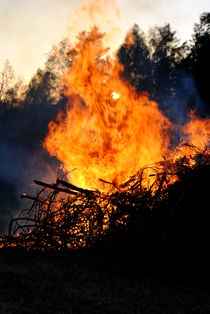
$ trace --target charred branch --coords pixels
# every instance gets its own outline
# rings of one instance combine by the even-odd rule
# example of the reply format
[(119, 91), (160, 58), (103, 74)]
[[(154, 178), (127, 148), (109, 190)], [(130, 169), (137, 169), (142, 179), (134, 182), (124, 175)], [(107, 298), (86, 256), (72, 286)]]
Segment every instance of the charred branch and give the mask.
[(89, 190), (81, 188), (78, 187), (70, 183), (63, 180), (57, 179), (57, 185), (59, 185), (59, 184), (71, 190), (79, 192), (85, 194), (91, 194), (95, 192), (94, 190)]
[(44, 187), (47, 188), (54, 190), (58, 192), (61, 192), (74, 195), (77, 195), (77, 193), (71, 190), (62, 188), (57, 186), (58, 185), (48, 184), (41, 181), (35, 180), (34, 181), (35, 185), (36, 184)]
[(32, 201), (37, 201), (37, 197), (30, 196), (24, 193), (23, 192), (20, 196), (20, 198), (34, 200)]

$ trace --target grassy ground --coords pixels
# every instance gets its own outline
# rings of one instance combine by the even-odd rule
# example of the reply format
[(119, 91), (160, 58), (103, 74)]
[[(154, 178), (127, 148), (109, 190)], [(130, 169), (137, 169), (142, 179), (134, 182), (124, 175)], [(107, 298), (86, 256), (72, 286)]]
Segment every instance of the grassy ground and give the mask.
[(121, 271), (111, 265), (105, 268), (106, 261), (98, 259), (98, 261), (86, 258), (85, 255), (76, 256), (69, 256), (65, 258), (36, 256), (14, 255), (6, 253), (0, 252), (0, 313), (6, 314), (9, 313), (28, 313), (58, 313), (62, 314), (91, 313), (123, 313), (127, 314), (144, 313), (210, 313), (210, 294), (208, 290), (188, 283), (168, 282), (146, 276), (135, 275), (135, 271), (130, 275)]

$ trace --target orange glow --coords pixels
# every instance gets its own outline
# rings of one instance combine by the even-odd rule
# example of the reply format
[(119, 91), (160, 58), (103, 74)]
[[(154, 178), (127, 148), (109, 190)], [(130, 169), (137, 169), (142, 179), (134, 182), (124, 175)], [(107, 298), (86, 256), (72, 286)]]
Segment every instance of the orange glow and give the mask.
[(124, 46), (126, 47), (130, 47), (132, 45), (134, 38), (133, 37), (133, 33), (129, 31), (128, 31), (125, 38)]
[(68, 29), (71, 42), (77, 38), (78, 33), (86, 29), (90, 29), (96, 25), (100, 28), (101, 32), (105, 32), (103, 40), (107, 47), (109, 47), (109, 54), (113, 53), (120, 45), (124, 38), (127, 27), (125, 27), (126, 22), (121, 16), (120, 10), (118, 6), (117, 0), (84, 0), (81, 5), (72, 15), (69, 19), (69, 25)]
[[(169, 120), (161, 113), (156, 102), (149, 100), (147, 94), (138, 95), (132, 87), (122, 79), (121, 74), (124, 67), (118, 63), (117, 59), (114, 60), (107, 56), (107, 49), (103, 47), (103, 36), (95, 26), (90, 33), (83, 32), (79, 34), (78, 41), (75, 47), (76, 55), (72, 66), (63, 77), (64, 92), (68, 99), (66, 114), (60, 112), (56, 122), (51, 121), (49, 125), (49, 132), (45, 140), (44, 146), (52, 156), (56, 156), (61, 161), (64, 171), (68, 173), (67, 178), (74, 184), (84, 188), (94, 188), (102, 190), (108, 189), (100, 179), (119, 184), (128, 179), (140, 169), (146, 165), (151, 165), (161, 160), (163, 155), (175, 158), (188, 153), (187, 148), (180, 148), (178, 155), (173, 151), (169, 151), (170, 137), (173, 126)], [(200, 146), (206, 144), (209, 134), (209, 120), (194, 118), (182, 129), (191, 144)]]
[(210, 144), (210, 119), (204, 119), (196, 117), (193, 115), (191, 115), (191, 121), (184, 126), (183, 130), (186, 135), (187, 135), (189, 143), (191, 143), (196, 146), (199, 147), (203, 148), (206, 146), (208, 147)]

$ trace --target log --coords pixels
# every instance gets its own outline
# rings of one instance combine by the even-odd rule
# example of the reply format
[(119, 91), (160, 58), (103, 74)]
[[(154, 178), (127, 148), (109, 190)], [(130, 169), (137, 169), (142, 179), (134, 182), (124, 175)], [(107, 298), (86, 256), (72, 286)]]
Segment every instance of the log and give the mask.
[(89, 190), (81, 188), (78, 187), (70, 183), (63, 180), (57, 179), (57, 182), (55, 183), (65, 186), (65, 187), (75, 191), (77, 191), (81, 193), (88, 194), (94, 193), (96, 191), (92, 190)]
[(23, 192), (20, 196), (20, 198), (31, 199), (29, 200), (37, 201), (37, 197), (30, 196), (24, 193)]
[(52, 189), (56, 191), (65, 193), (75, 195), (79, 194), (75, 192), (68, 189), (66, 189), (59, 187), (56, 185), (52, 184), (48, 184), (44, 182), (38, 180), (34, 180), (34, 183), (38, 185), (42, 186), (46, 188)]

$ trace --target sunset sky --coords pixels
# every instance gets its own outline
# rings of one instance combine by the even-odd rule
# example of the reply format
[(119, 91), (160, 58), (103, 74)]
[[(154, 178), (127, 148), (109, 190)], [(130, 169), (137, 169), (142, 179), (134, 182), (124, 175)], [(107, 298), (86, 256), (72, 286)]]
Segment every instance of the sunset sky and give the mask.
[[(210, 0), (178, 0), (174, 1), (168, 0), (105, 0), (94, 0), (90, 1), (74, 0), (0, 0), (0, 67), (8, 58), (15, 70), (16, 74), (20, 75), (27, 80), (31, 77), (38, 67), (43, 65), (48, 51), (50, 50), (52, 46), (67, 36), (73, 41), (73, 38), (77, 32), (89, 27), (94, 24), (102, 24), (102, 31), (107, 30), (110, 35), (110, 41), (116, 41), (116, 46), (122, 39), (126, 31), (136, 22), (146, 32), (150, 27), (156, 25), (163, 25), (168, 21), (171, 25), (173, 30), (176, 30), (179, 38), (183, 41), (190, 38), (193, 28), (193, 24), (199, 21), (199, 15), (205, 11), (210, 11)], [(97, 10), (92, 12), (93, 7)]]

